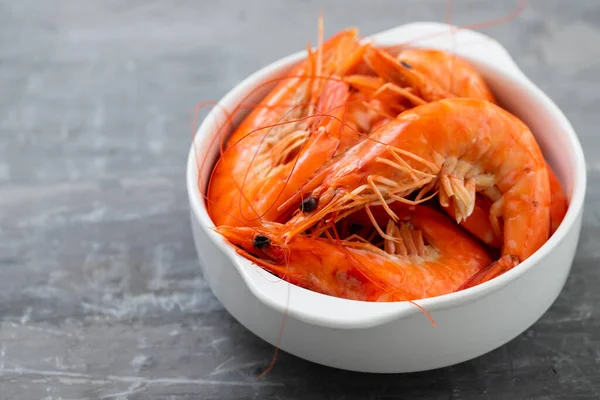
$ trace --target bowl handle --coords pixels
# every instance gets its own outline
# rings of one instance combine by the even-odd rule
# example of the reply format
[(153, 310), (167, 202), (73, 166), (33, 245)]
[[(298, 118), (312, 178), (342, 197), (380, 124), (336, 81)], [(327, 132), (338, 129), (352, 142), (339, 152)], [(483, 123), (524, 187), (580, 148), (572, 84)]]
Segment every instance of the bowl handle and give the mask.
[(261, 302), (268, 307), (305, 323), (317, 325), (334, 329), (364, 329), (373, 327), (413, 315), (421, 314), (423, 324), (431, 324), (425, 314), (414, 304), (407, 302), (376, 302), (352, 301), (336, 297), (319, 294), (289, 283), (281, 279), (276, 279), (266, 271), (240, 256), (234, 254), (231, 259), (251, 293)]

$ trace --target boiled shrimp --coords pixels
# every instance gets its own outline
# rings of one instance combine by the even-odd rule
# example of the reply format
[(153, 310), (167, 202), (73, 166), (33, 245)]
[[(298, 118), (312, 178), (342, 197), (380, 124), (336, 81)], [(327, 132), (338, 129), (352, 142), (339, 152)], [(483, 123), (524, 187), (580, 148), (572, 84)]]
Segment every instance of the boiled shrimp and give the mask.
[[(415, 93), (421, 93), (425, 101), (454, 97), (481, 99), (496, 103), (496, 99), (484, 79), (467, 60), (449, 52), (433, 49), (405, 48), (389, 53), (384, 49), (369, 48), (364, 57), (368, 63), (386, 83), (382, 84), (377, 90), (381, 91), (386, 88), (398, 95), (403, 95), (408, 99), (419, 105), (419, 100), (415, 100)], [(564, 217), (567, 207), (565, 193), (552, 168), (547, 164), (551, 190), (551, 234), (555, 231)], [(488, 244), (497, 243), (497, 239), (491, 240), (489, 227), (484, 218), (477, 222), (478, 215), (484, 215), (480, 213), (470, 220), (468, 225), (461, 224), (468, 230), (477, 232), (479, 237)], [(413, 91), (406, 95), (406, 91), (411, 88), (401, 88), (397, 84), (407, 84), (412, 85)], [(358, 77), (347, 78), (349, 82), (357, 81)], [(374, 89), (374, 79), (370, 79), (372, 85)], [(477, 228), (476, 224), (481, 224), (481, 228)], [(392, 55), (395, 54), (395, 60)]]
[(395, 58), (383, 49), (369, 47), (365, 53), (364, 58), (377, 75), (386, 81), (384, 88), (400, 93), (411, 90), (413, 97), (406, 97), (418, 106), (423, 102), (429, 102), (447, 98), (458, 97), (474, 98), (495, 102), (495, 98), (481, 75), (466, 60), (445, 51), (432, 49), (405, 49)]
[[(365, 66), (371, 69), (366, 71), (364, 66), (359, 67), (362, 72), (344, 77), (345, 81), (361, 94), (366, 95), (373, 101), (378, 101), (382, 104), (371, 104), (363, 102), (364, 106), (377, 112), (380, 117), (386, 117), (391, 120), (400, 113), (410, 108), (443, 98), (458, 97), (477, 98), (494, 102), (495, 99), (482, 76), (468, 62), (449, 53), (440, 50), (426, 49), (410, 49), (402, 50), (395, 60), (383, 49), (369, 46), (363, 57)], [(427, 94), (436, 93), (432, 96)]]
[(217, 225), (253, 225), (265, 220), (277, 220), (280, 216), (276, 208), (289, 194), (294, 193), (319, 166), (334, 155), (341, 140), (340, 136), (344, 131), (340, 127), (348, 94), (348, 85), (339, 79), (358, 64), (365, 47), (357, 41), (357, 30), (345, 30), (332, 37), (290, 72), (243, 121), (227, 141), (224, 151), (214, 167), (208, 187), (208, 208), (210, 216)]
[(397, 70), (404, 71), (415, 71), (426, 77), (444, 90), (456, 97), (472, 98), (485, 100), (496, 103), (496, 99), (484, 78), (469, 61), (453, 53), (436, 49), (407, 48), (401, 50), (395, 55)]
[[(367, 301), (406, 301), (438, 296), (456, 291), (466, 280), (491, 262), (489, 256), (479, 244), (443, 214), (423, 206), (407, 206), (397, 203), (393, 205), (398, 217), (396, 222), (384, 214), (375, 212), (381, 225), (387, 220), (385, 236), (392, 239), (385, 239), (382, 248), (360, 241), (317, 238), (300, 235), (285, 243), (282, 236), (284, 225), (266, 222), (256, 227), (218, 227), (217, 231), (236, 247), (238, 252), (266, 270), (295, 285), (324, 294), (349, 299)], [(368, 222), (364, 216), (355, 215), (348, 218)]]
[(457, 223), (461, 222), (473, 213), (476, 195), (480, 193), (491, 201), (490, 220), (496, 228), (503, 222), (502, 255), (514, 257), (521, 263), (544, 244), (550, 234), (550, 194), (548, 174), (544, 158), (532, 133), (523, 122), (497, 105), (483, 100), (454, 98), (437, 101), (408, 110), (336, 159), (332, 160), (316, 174), (304, 188), (281, 207), (289, 207), (302, 198), (310, 198), (316, 205), (311, 212), (298, 212), (288, 221), (284, 237), (289, 240), (324, 218), (334, 222), (357, 210), (375, 204), (381, 204), (393, 219), (398, 219), (387, 204), (396, 201), (415, 203), (423, 200), (428, 192), (433, 191), (442, 206), (453, 206)]

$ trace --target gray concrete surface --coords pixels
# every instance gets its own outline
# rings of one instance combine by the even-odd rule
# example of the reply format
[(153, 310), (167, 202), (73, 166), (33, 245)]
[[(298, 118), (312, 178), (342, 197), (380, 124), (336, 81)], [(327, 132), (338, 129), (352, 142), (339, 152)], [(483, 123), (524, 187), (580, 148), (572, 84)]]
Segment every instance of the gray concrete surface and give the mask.
[[(327, 35), (349, 25), (359, 26), (365, 35), (415, 20), (445, 21), (445, 1), (364, 1), (152, 1), (8, 0), (0, 2), (0, 398), (5, 399), (402, 399), (587, 399), (600, 397), (600, 281), (598, 237), (600, 233), (600, 161), (598, 157), (600, 116), (600, 3), (596, 0), (532, 0), (523, 14), (514, 22), (483, 30), (506, 46), (520, 65), (564, 110), (583, 141), (589, 164), (589, 191), (582, 237), (571, 276), (559, 299), (540, 321), (506, 346), (472, 361), (446, 369), (409, 375), (367, 375), (327, 369), (282, 353), (269, 376), (257, 382), (256, 377), (269, 363), (274, 349), (244, 329), (223, 310), (199, 274), (188, 222), (188, 209), (184, 183), (184, 162), (192, 134), (185, 121), (193, 106), (203, 100), (215, 100), (252, 71), (315, 40), (317, 10), (324, 9)], [(516, 1), (456, 1), (453, 8), (453, 22), (467, 24), (507, 15)]]

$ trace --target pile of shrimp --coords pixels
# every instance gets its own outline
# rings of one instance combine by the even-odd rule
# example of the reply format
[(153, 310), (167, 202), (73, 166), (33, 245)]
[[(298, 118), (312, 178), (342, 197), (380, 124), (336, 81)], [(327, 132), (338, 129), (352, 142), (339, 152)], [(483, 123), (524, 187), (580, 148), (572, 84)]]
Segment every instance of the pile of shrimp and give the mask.
[(499, 105), (485, 80), (469, 62), (448, 51), (400, 46), (378, 47), (360, 38), (356, 29), (346, 29), (319, 44), (284, 77), (270, 82), (274, 87), (221, 144), (221, 153), (213, 168), (206, 192), (207, 208), (217, 230), (240, 254), (281, 279), (306, 289), (341, 298), (364, 301), (410, 301), (452, 293), (489, 281), (518, 265), (539, 249), (558, 228), (568, 208), (565, 193), (527, 125)]

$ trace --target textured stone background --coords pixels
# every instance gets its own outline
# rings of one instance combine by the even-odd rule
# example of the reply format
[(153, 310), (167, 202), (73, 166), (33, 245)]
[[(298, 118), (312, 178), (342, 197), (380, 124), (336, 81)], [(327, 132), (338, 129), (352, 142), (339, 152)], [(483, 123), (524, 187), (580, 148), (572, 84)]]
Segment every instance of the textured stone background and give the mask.
[[(445, 1), (269, 1), (37, 0), (0, 1), (0, 399), (316, 399), (469, 398), (587, 399), (600, 397), (600, 281), (598, 236), (600, 232), (600, 162), (597, 157), (600, 98), (600, 3), (596, 0), (533, 0), (515, 22), (483, 30), (508, 48), (520, 66), (556, 101), (573, 123), (587, 152), (590, 182), (582, 237), (571, 277), (556, 304), (531, 329), (502, 348), (470, 362), (442, 370), (408, 375), (366, 375), (327, 369), (282, 353), (274, 370), (263, 381), (254, 379), (268, 364), (274, 350), (236, 323), (221, 307), (199, 275), (189, 227), (183, 168), (192, 133), (185, 120), (193, 106), (202, 100), (217, 99), (248, 74), (267, 63), (315, 41), (317, 10), (324, 9), (327, 35), (352, 24), (369, 34), (414, 20), (445, 21)], [(515, 1), (454, 1), (453, 22), (461, 24), (497, 18), (510, 12)]]

